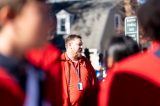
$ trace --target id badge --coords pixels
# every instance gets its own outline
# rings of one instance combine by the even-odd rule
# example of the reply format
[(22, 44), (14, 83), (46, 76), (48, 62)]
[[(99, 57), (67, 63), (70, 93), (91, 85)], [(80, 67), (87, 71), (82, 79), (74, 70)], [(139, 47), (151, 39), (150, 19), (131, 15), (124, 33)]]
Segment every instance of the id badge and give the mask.
[(83, 86), (82, 82), (78, 82), (78, 90), (83, 90)]

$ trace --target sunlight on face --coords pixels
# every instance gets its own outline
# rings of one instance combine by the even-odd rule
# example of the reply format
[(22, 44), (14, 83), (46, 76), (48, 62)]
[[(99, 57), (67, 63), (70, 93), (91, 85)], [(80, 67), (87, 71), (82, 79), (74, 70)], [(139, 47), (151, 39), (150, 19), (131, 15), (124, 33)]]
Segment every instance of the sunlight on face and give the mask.
[(81, 39), (77, 38), (76, 38), (71, 41), (71, 45), (72, 53), (76, 55), (74, 56), (79, 56), (77, 57), (81, 56), (82, 50), (82, 46), (83, 44)]
[(48, 32), (49, 26), (50, 28), (49, 21), (49, 9), (46, 4), (38, 2), (38, 3), (33, 2), (26, 4), (23, 8), (20, 15), (18, 16), (16, 21), (14, 22), (16, 23), (15, 28), (17, 31), (17, 32), (18, 39), (21, 45), (22, 43), (24, 47), (28, 47), (29, 48), (34, 47), (38, 47), (47, 42)]

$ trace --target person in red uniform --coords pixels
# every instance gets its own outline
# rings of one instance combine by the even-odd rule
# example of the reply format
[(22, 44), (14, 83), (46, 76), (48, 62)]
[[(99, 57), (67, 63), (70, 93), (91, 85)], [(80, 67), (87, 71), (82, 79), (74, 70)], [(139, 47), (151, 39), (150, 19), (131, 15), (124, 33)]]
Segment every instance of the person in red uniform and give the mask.
[(46, 79), (44, 83), (44, 92), (46, 98), (47, 96), (47, 100), (51, 102), (49, 103), (56, 106), (62, 106), (63, 102), (62, 95), (62, 76), (60, 62), (60, 55), (61, 53), (53, 44), (49, 43), (47, 45), (42, 48), (30, 50), (27, 54), (26, 57), (29, 62), (33, 65), (43, 70), (46, 74)]
[(48, 27), (49, 23), (48, 18), (48, 10), (49, 10), (46, 4), (45, 5), (45, 0), (0, 0), (0, 105), (3, 106), (39, 106), (40, 104), (41, 99), (42, 95), (40, 87), (41, 80), (39, 79), (43, 78), (39, 75), (37, 77), (37, 71), (27, 62), (26, 61), (24, 65), (21, 61), (23, 61), (25, 53), (32, 48), (35, 48), (40, 47), (45, 43), (47, 42), (47, 37), (46, 35), (48, 31)]
[(98, 106), (151, 106), (160, 106), (160, 30), (159, 32), (160, 26), (160, 1), (158, 0), (147, 0), (145, 4), (141, 6), (138, 12), (138, 18), (140, 25), (144, 31), (145, 33), (144, 37), (149, 38), (153, 41), (149, 50), (143, 53), (140, 53), (131, 57), (115, 65), (114, 68), (110, 70), (110, 74), (106, 77), (106, 82), (100, 84), (100, 90), (98, 96)]
[[(62, 75), (60, 63), (60, 57), (61, 53), (59, 49), (53, 44), (49, 41), (44, 47), (40, 48), (35, 48), (31, 50), (29, 50), (26, 54), (26, 59), (34, 66), (40, 69), (42, 70), (40, 71), (44, 71), (45, 75), (45, 79), (43, 87), (45, 96), (46, 97), (48, 102), (47, 104), (51, 104), (53, 106), (62, 106), (63, 102), (64, 102), (62, 96)], [(50, 39), (54, 38), (54, 33), (52, 33), (56, 31), (56, 29), (57, 21), (54, 12), (51, 11), (50, 16), (50, 20), (49, 34), (48, 32), (49, 39), (47, 40), (52, 40)]]
[[(116, 64), (126, 58), (139, 52), (140, 52), (140, 49), (136, 41), (134, 41), (131, 37), (127, 36), (123, 35), (125, 34), (119, 34), (121, 35), (114, 36), (111, 38), (106, 51), (105, 57), (106, 63), (106, 67), (110, 68), (108, 70), (116, 66)], [(86, 92), (82, 101), (81, 105), (84, 106), (82, 105), (93, 106), (97, 106), (97, 95), (99, 90), (99, 86), (98, 84), (88, 92)], [(102, 82), (106, 83), (105, 82), (105, 79), (106, 81), (105, 77)], [(110, 72), (110, 71), (108, 72), (107, 70), (107, 74), (111, 73)]]
[(95, 72), (91, 64), (88, 59), (84, 57), (81, 55), (82, 49), (82, 41), (81, 36), (77, 35), (69, 35), (65, 40), (66, 48), (66, 52), (61, 55), (61, 61), (62, 73), (63, 93), (63, 97), (65, 101), (63, 105), (64, 106), (80, 106), (80, 101), (83, 95), (84, 91), (85, 91), (89, 88), (93, 87), (95, 85), (96, 81), (96, 77)]

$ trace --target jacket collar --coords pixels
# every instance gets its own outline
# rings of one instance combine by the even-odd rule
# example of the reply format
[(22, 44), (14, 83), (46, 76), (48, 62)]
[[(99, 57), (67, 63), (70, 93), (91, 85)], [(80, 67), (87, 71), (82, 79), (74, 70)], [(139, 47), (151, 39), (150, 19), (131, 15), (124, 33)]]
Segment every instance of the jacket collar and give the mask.
[[(66, 53), (65, 51), (64, 53), (62, 53), (61, 57), (61, 61), (70, 61), (71, 63), (71, 58), (70, 60)], [(81, 56), (79, 60), (80, 65), (81, 63), (85, 63), (83, 62), (85, 61), (83, 56)]]

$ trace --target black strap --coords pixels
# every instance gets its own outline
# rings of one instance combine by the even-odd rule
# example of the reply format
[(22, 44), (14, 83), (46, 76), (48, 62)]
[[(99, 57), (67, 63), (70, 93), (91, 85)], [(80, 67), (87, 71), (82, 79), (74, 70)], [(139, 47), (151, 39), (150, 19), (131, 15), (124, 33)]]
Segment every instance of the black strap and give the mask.
[(82, 82), (81, 81), (80, 69), (80, 65), (78, 61), (78, 71), (77, 69), (74, 65), (74, 64), (75, 63), (71, 62), (72, 63), (72, 67), (73, 67), (75, 72), (78, 77), (78, 82)]
[[(72, 66), (73, 67), (75, 72), (78, 77), (78, 82), (81, 82), (80, 69), (80, 64), (78, 62), (78, 72), (75, 66), (74, 67), (73, 62), (71, 62)], [(67, 66), (68, 64), (67, 68), (68, 66), (68, 90), (69, 90), (70, 80), (71, 75), (70, 72), (70, 61), (67, 61)], [(69, 92), (69, 91), (68, 91), (68, 92)]]
[[(78, 71), (76, 68), (73, 63), (74, 62), (71, 62), (73, 69), (74, 67), (74, 70), (76, 74), (78, 77), (78, 82), (81, 82), (81, 78), (80, 69), (80, 65), (78, 61)], [(69, 70), (68, 71), (68, 87), (70, 84), (70, 79), (71, 75), (70, 74), (70, 63), (69, 61), (66, 62), (69, 62), (69, 63), (66, 63), (69, 65), (67, 66)]]
[[(68, 83), (67, 86), (68, 86), (68, 96), (69, 96), (69, 99), (70, 99), (70, 89), (69, 89), (69, 86), (70, 86), (70, 64), (69, 63), (67, 63), (68, 67), (69, 70), (68, 70)], [(70, 101), (70, 100), (69, 101)]]
[(69, 89), (70, 81), (70, 65), (71, 64), (67, 63), (69, 71), (68, 69), (68, 87)]

